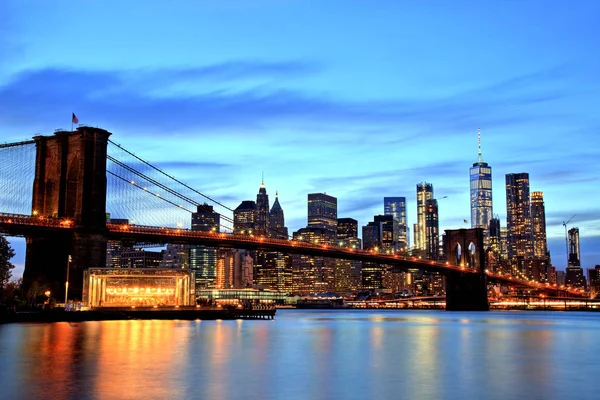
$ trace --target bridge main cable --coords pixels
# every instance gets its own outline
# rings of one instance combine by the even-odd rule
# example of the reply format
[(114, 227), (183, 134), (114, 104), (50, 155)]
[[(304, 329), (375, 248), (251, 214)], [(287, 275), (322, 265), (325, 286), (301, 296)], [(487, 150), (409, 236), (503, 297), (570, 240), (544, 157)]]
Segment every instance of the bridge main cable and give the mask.
[(23, 141), (19, 142), (9, 143), (0, 144), (0, 149), (5, 148), (15, 147), (20, 146), (26, 145), (35, 144), (35, 141), (33, 140), (29, 140), (27, 141)]

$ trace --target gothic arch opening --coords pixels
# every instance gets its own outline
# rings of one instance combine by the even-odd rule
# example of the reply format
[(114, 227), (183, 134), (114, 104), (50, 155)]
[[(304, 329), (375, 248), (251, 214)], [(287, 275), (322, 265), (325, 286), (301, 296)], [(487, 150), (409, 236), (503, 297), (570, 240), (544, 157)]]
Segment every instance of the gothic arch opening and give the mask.
[(456, 264), (459, 265), (462, 263), (462, 250), (461, 245), (457, 243), (457, 244), (454, 251), (455, 259)]
[(476, 261), (477, 249), (474, 243), (472, 242), (471, 242), (468, 247), (468, 257), (467, 262), (468, 260), (468, 265), (471, 269), (476, 267)]

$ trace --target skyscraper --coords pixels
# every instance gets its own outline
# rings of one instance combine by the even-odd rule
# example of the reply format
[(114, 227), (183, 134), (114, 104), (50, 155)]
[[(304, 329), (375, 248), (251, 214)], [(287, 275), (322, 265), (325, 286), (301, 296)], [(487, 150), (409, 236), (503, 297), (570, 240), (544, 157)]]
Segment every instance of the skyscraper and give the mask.
[(536, 191), (531, 193), (531, 210), (533, 227), (534, 247), (534, 257), (538, 259), (547, 258), (547, 243), (546, 232), (545, 209), (543, 196), (543, 192)]
[(433, 187), (431, 183), (422, 182), (416, 185), (417, 203), (417, 223), (414, 230), (415, 247), (419, 250), (426, 250), (427, 245), (426, 243), (427, 239), (426, 234), (426, 201), (433, 199)]
[(408, 248), (407, 233), (406, 208), (406, 197), (384, 197), (384, 215), (392, 215), (397, 222), (397, 231), (396, 235), (401, 248)]
[[(362, 262), (353, 260), (335, 259), (335, 291), (341, 293), (358, 290), (361, 286), (361, 280)], [(337, 222), (337, 234), (336, 241), (338, 245), (361, 249), (361, 239), (357, 237), (358, 229), (358, 221), (351, 218), (339, 218)]]
[[(213, 285), (216, 277), (217, 249), (212, 247), (195, 245), (190, 247), (190, 251), (189, 264), (191, 269), (195, 270), (196, 284), (196, 289), (209, 287)], [(219, 231), (220, 227), (220, 215), (213, 210), (213, 207), (207, 204), (197, 205), (197, 212), (192, 213), (191, 228), (194, 231)]]
[(507, 215), (507, 230), (508, 258), (513, 263), (515, 257), (529, 258), (533, 258), (533, 235), (531, 215), (529, 177), (528, 173), (515, 173), (506, 175), (506, 193)]
[(323, 193), (315, 193), (311, 194), (308, 194), (308, 227), (313, 228), (321, 228), (326, 230), (335, 234), (337, 227), (337, 198)]
[(270, 211), (269, 216), (269, 236), (284, 239), (288, 239), (288, 231), (285, 225), (284, 213), (279, 201), (278, 197), (278, 193), (276, 191), (276, 198)]
[(580, 267), (580, 250), (579, 229), (576, 227), (572, 227), (574, 228), (569, 229), (568, 233), (569, 253), (568, 262), (568, 266)]
[(259, 189), (259, 193), (257, 194), (256, 205), (255, 230), (255, 233), (261, 235), (269, 235), (269, 200), (263, 180)]
[(426, 219), (425, 223), (426, 229), (426, 257), (431, 260), (437, 260), (439, 255), (439, 225), (438, 204), (436, 199), (430, 199), (426, 201)]
[(478, 162), (473, 165), (470, 169), (470, 193), (471, 215), (471, 228), (483, 228), (487, 240), (489, 231), (488, 230), (490, 221), (493, 217), (492, 196), (492, 168), (486, 163), (482, 161), (481, 142), (480, 130), (478, 128)]

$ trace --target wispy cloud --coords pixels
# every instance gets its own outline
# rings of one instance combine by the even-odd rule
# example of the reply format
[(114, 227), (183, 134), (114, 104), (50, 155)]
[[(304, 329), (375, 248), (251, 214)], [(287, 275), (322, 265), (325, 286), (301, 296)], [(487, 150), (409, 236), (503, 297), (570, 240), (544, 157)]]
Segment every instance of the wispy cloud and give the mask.
[[(322, 68), (315, 64), (301, 61), (279, 62), (246, 61), (242, 60), (185, 69), (92, 71), (49, 69), (23, 71), (0, 84), (0, 122), (10, 125), (31, 125), (30, 116), (34, 114), (39, 125), (51, 125), (56, 123), (57, 117), (76, 109), (83, 123), (126, 129), (133, 134), (155, 135), (174, 130), (173, 119), (177, 120), (176, 130), (202, 135), (217, 131), (231, 134), (258, 130), (268, 135), (267, 127), (275, 129), (294, 123), (333, 130), (341, 124), (352, 131), (371, 130), (383, 130), (389, 132), (392, 127), (417, 125), (429, 130), (429, 135), (471, 128), (482, 120), (494, 124), (513, 124), (541, 117), (539, 112), (528, 111), (528, 107), (540, 103), (559, 100), (570, 94), (568, 89), (553, 87), (551, 79), (556, 76), (551, 73), (532, 74), (476, 90), (477, 96), (473, 96), (473, 91), (460, 92), (446, 98), (424, 100), (404, 99), (373, 101), (353, 101), (337, 99), (332, 95), (285, 89), (285, 81), (276, 85), (271, 81), (256, 83), (255, 78), (272, 79), (306, 77), (319, 72)], [(240, 85), (239, 80), (248, 80), (248, 85)], [(547, 80), (546, 85), (538, 87), (541, 80)], [(544, 113), (545, 118), (553, 117)]]

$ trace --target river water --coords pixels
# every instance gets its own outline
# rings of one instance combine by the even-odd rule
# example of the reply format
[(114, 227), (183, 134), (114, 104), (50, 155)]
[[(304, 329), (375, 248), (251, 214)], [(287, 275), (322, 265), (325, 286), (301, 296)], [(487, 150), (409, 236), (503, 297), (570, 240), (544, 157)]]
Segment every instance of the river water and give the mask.
[(0, 325), (0, 399), (381, 399), (600, 399), (600, 313), (518, 312), (457, 313), (441, 311), (391, 310), (380, 311), (358, 310), (278, 310), (275, 321), (107, 321), (103, 322)]

